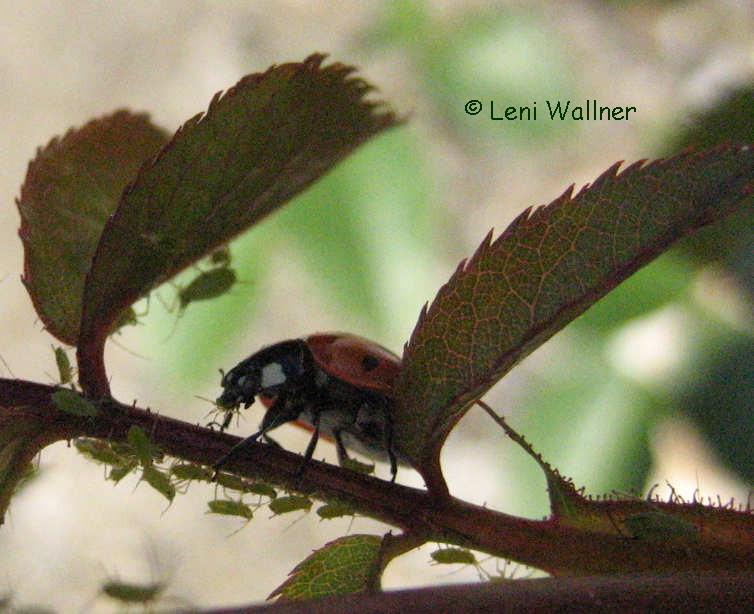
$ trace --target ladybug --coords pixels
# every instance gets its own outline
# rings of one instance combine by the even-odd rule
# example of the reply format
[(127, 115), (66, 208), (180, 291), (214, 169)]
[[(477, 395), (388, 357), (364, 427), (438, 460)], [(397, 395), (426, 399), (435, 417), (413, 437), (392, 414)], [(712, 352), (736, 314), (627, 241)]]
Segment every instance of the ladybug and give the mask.
[(258, 396), (267, 409), (259, 430), (235, 446), (214, 465), (216, 470), (243, 447), (261, 437), (270, 443), (276, 444), (267, 433), (285, 423), (295, 421), (313, 431), (299, 471), (303, 470), (311, 458), (320, 434), (334, 440), (340, 462), (348, 458), (346, 447), (375, 457), (389, 460), (393, 482), (397, 472), (397, 458), (392, 443), (392, 417), (394, 405), (393, 385), (401, 370), (401, 358), (380, 345), (359, 336), (343, 333), (317, 333), (302, 339), (287, 340), (263, 348), (242, 361), (222, 377), (223, 392), (216, 402), (222, 409), (235, 410), (242, 404), (248, 408)]

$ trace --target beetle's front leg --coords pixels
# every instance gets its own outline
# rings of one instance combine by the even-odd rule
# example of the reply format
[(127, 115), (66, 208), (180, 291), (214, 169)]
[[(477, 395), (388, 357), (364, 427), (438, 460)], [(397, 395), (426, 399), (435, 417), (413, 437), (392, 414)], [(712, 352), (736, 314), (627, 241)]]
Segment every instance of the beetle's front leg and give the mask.
[(320, 412), (315, 412), (313, 416), (313, 425), (314, 429), (310, 440), (305, 451), (303, 459), (296, 472), (296, 478), (300, 477), (303, 473), (306, 467), (311, 460), (318, 441), (320, 429)]
[(235, 445), (214, 464), (215, 476), (225, 463), (244, 448), (255, 441), (260, 437), (264, 437), (267, 441), (267, 432), (285, 423), (296, 419), (300, 412), (295, 403), (290, 403), (288, 398), (284, 395), (279, 395), (274, 402), (266, 412), (259, 430)]
[(384, 431), (385, 439), (384, 439), (390, 463), (391, 475), (391, 482), (395, 482), (397, 474), (397, 459), (393, 447), (393, 442), (392, 419), (388, 413), (385, 420), (385, 427)]
[(342, 466), (351, 460), (348, 454), (344, 444), (342, 440), (342, 432), (339, 428), (333, 431), (333, 432), (339, 464)]
[(294, 395), (289, 395), (280, 393), (272, 404), (267, 410), (264, 416), (257, 436), (263, 436), (267, 439), (267, 433), (283, 424), (296, 420), (299, 416), (302, 410), (303, 402)]

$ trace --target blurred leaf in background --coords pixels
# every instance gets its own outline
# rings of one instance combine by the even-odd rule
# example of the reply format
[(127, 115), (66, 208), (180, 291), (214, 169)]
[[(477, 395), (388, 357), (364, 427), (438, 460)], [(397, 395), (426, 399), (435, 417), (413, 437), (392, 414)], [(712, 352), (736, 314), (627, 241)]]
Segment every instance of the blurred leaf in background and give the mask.
[[(754, 310), (754, 197), (750, 197), (734, 214), (694, 235), (682, 247), (683, 253), (698, 267), (706, 271), (697, 288), (697, 302), (708, 309), (698, 317), (708, 320), (709, 331), (703, 351), (699, 353), (694, 377), (688, 378), (679, 394), (679, 408), (694, 421), (714, 447), (728, 468), (750, 483), (754, 483), (754, 340), (752, 321)], [(700, 114), (678, 134), (673, 145), (674, 149), (712, 147), (720, 143), (754, 143), (754, 85), (734, 89)]]
[[(730, 272), (749, 294), (749, 301), (754, 295), (754, 250), (752, 242), (754, 238), (754, 196), (733, 214), (721, 222), (695, 234), (685, 245), (685, 252), (692, 254), (697, 262), (704, 264), (717, 263)], [(754, 143), (754, 84), (731, 91), (681, 129), (678, 135), (672, 139), (668, 151), (678, 151), (685, 148), (710, 148), (722, 143)]]

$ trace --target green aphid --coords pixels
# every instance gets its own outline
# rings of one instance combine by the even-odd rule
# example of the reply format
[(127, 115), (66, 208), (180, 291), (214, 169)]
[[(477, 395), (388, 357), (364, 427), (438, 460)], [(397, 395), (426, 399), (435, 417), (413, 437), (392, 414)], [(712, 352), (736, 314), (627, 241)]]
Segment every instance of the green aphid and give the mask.
[(177, 463), (170, 467), (170, 473), (178, 480), (188, 482), (195, 480), (211, 482), (212, 480), (212, 472), (199, 465), (192, 463)]
[(107, 479), (117, 483), (134, 470), (138, 465), (137, 459), (130, 459), (122, 464), (113, 467), (110, 472)]
[(143, 466), (142, 479), (148, 483), (153, 488), (165, 497), (170, 502), (172, 502), (176, 493), (176, 488), (172, 483), (169, 476), (152, 465)]
[(352, 506), (341, 503), (328, 503), (317, 508), (316, 513), (322, 520), (337, 518), (347, 516), (353, 516), (355, 512)]
[(197, 301), (212, 299), (221, 296), (229, 291), (237, 281), (236, 272), (231, 268), (225, 267), (221, 267), (202, 272), (196, 277), (185, 287), (180, 289), (178, 293), (179, 309), (179, 313), (182, 313), (190, 303)]
[(629, 530), (631, 537), (645, 541), (659, 541), (666, 542), (679, 540), (696, 541), (698, 537), (698, 530), (695, 525), (677, 516), (657, 511), (647, 511), (624, 518), (623, 523)]
[(127, 441), (132, 447), (140, 463), (144, 467), (151, 466), (155, 458), (159, 458), (160, 454), (158, 448), (152, 444), (147, 436), (141, 428), (135, 425), (131, 425), (127, 434)]
[[(219, 426), (220, 432), (224, 432), (230, 424), (234, 416), (240, 416), (240, 408), (226, 408), (219, 406), (216, 402), (212, 402), (215, 406), (215, 408), (209, 412), (208, 416), (213, 418), (211, 422), (206, 426), (212, 428), (215, 426)], [(220, 369), (221, 375), (225, 375)]]
[(113, 324), (109, 334), (112, 335), (120, 331), (120, 329), (126, 326), (136, 325), (139, 323), (138, 316), (133, 308), (129, 306), (129, 307), (122, 311)]
[(341, 458), (339, 461), (341, 467), (360, 473), (368, 475), (374, 473), (375, 468), (374, 464), (364, 463), (352, 458), (348, 457), (346, 458)]
[(209, 511), (208, 513), (224, 515), (237, 516), (250, 520), (252, 519), (253, 515), (251, 508), (241, 501), (235, 501), (224, 499), (217, 499), (208, 502)]
[(266, 497), (270, 499), (277, 499), (277, 493), (275, 489), (267, 484), (259, 482), (257, 483), (250, 483), (245, 486), (245, 491), (250, 493), (255, 494)]
[(75, 446), (79, 452), (100, 463), (116, 466), (123, 464), (126, 458), (121, 455), (111, 446), (110, 442), (91, 438), (79, 438), (74, 441)]
[(244, 493), (252, 493), (272, 499), (276, 498), (277, 493), (273, 487), (263, 483), (253, 483), (246, 479), (227, 473), (218, 473), (214, 479), (219, 485), (226, 489)]
[[(168, 336), (169, 339), (175, 330), (180, 319), (190, 303), (217, 298), (225, 294), (234, 286), (237, 281), (236, 272), (227, 266), (200, 272), (187, 286), (178, 289), (177, 299), (178, 303), (178, 313), (173, 328)], [(171, 312), (174, 305), (166, 308)], [(226, 422), (229, 423), (229, 417)]]
[(250, 484), (248, 481), (243, 478), (227, 473), (218, 473), (215, 477), (215, 481), (224, 488), (240, 492), (246, 492)]
[(156, 600), (165, 589), (165, 583), (161, 582), (142, 584), (130, 583), (113, 580), (108, 580), (102, 585), (101, 592), (105, 595), (124, 604), (145, 604)]
[(210, 254), (209, 258), (210, 264), (214, 267), (226, 267), (230, 265), (231, 261), (231, 254), (229, 246), (224, 246), (219, 248)]
[(109, 441), (111, 448), (118, 454), (122, 457), (132, 459), (136, 459), (134, 448), (128, 442), (124, 441)]
[(312, 505), (312, 501), (307, 497), (300, 495), (291, 495), (277, 498), (269, 503), (269, 509), (276, 515), (280, 515), (300, 510), (309, 511)]
[(54, 355), (59, 375), (59, 380), (61, 385), (65, 385), (71, 383), (73, 379), (73, 370), (67, 354), (63, 348), (59, 346), (57, 347), (53, 346)]
[(429, 554), (431, 557), (437, 564), (460, 564), (473, 565), (477, 563), (476, 559), (473, 553), (468, 550), (460, 548), (441, 548)]
[(73, 415), (84, 417), (94, 417), (98, 414), (96, 406), (76, 392), (69, 389), (61, 389), (51, 394), (51, 398), (56, 407), (60, 410)]

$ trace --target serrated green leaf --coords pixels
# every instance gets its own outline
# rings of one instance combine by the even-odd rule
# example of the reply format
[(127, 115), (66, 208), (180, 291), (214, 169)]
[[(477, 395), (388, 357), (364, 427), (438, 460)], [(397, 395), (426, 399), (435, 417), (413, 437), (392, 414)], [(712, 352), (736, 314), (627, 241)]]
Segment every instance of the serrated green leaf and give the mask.
[(76, 392), (69, 389), (61, 389), (50, 395), (56, 407), (62, 411), (78, 416), (93, 417), (97, 416), (97, 410), (96, 406)]
[(521, 213), (493, 243), (490, 232), (471, 259), (463, 262), (429, 307), (424, 308), (403, 356), (403, 370), (396, 392), (400, 407), (394, 417), (394, 444), (419, 467), (436, 467), (439, 451), (447, 435), (471, 404), (517, 363), (628, 276), (663, 251), (676, 239), (723, 216), (754, 190), (754, 147), (726, 147), (701, 153), (687, 152), (670, 159), (631, 165), (619, 173), (617, 163), (574, 197), (570, 188), (550, 205)]
[(331, 541), (322, 548), (316, 551), (296, 567), (291, 573), (289, 579), (271, 593), (269, 599), (279, 595), (280, 600), (304, 600), (362, 592), (373, 585), (373, 580), (378, 571), (378, 559), (382, 540), (381, 536), (367, 535), (350, 535)]
[(85, 378), (91, 375), (100, 394), (107, 385), (101, 361), (103, 343), (118, 314), (155, 286), (252, 225), (300, 192), (366, 139), (397, 122), (393, 114), (363, 99), (371, 87), (351, 75), (353, 68), (336, 63), (322, 68), (323, 55), (313, 55), (304, 62), (271, 67), (266, 73), (249, 75), (225, 93), (214, 97), (206, 114), (199, 114), (187, 122), (158, 156), (142, 168), (106, 225), (86, 281), (79, 364)]
[(113, 213), (128, 182), (132, 181), (143, 162), (155, 154), (167, 141), (167, 135), (151, 124), (147, 116), (120, 111), (90, 122), (79, 129), (71, 130), (63, 137), (54, 139), (45, 147), (39, 149), (35, 158), (30, 164), (17, 203), (21, 217), (20, 235), (24, 246), (24, 282), (37, 312), (47, 331), (65, 343), (76, 345), (79, 333), (84, 281), (106, 220)]

